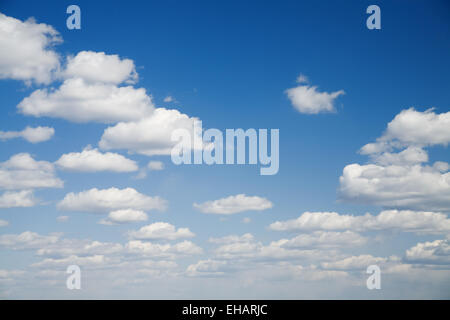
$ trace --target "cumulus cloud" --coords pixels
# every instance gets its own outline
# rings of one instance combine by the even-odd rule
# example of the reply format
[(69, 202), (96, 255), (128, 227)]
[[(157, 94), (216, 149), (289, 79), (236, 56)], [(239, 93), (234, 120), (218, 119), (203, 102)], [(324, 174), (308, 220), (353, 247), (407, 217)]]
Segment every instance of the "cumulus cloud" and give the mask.
[(229, 260), (238, 260), (269, 261), (297, 259), (315, 259), (334, 256), (333, 252), (325, 250), (317, 250), (313, 249), (299, 250), (295, 248), (284, 247), (287, 240), (283, 239), (278, 241), (274, 241), (267, 245), (255, 240), (252, 234), (245, 234), (241, 236), (233, 235), (215, 239), (210, 239), (210, 242), (221, 244), (214, 251), (217, 258)]
[(339, 195), (342, 200), (378, 205), (389, 208), (409, 209), (418, 210), (450, 211), (450, 179), (449, 166), (447, 162), (438, 161), (431, 165), (422, 165), (428, 161), (428, 154), (423, 148), (428, 146), (439, 145), (447, 146), (450, 141), (450, 112), (437, 114), (431, 109), (421, 112), (412, 108), (402, 111), (389, 123), (385, 132), (376, 142), (367, 144), (361, 148), (360, 153), (370, 156), (371, 163), (365, 165), (351, 164), (346, 166), (340, 179)]
[(437, 114), (431, 109), (421, 112), (411, 108), (402, 111), (388, 124), (385, 133), (374, 143), (369, 143), (361, 148), (361, 153), (366, 154), (379, 153), (396, 147), (413, 146), (422, 146), (443, 145), (447, 146), (450, 141), (450, 111), (445, 113)]
[(379, 257), (375, 257), (371, 255), (361, 255), (357, 256), (352, 256), (341, 260), (330, 262), (325, 262), (320, 265), (325, 269), (349, 270), (355, 270), (353, 269), (361, 270), (365, 270), (368, 266), (373, 265), (378, 265), (387, 262), (388, 260), (387, 258)]
[(326, 248), (339, 247), (351, 247), (362, 246), (367, 242), (367, 238), (364, 237), (359, 234), (348, 230), (344, 232), (317, 231), (310, 234), (302, 234), (295, 237), (291, 239), (285, 239), (279, 240), (279, 244), (283, 247), (290, 248), (315, 247), (322, 247)]
[(201, 248), (190, 241), (185, 241), (174, 244), (173, 245), (168, 243), (164, 244), (141, 241), (142, 240), (133, 240), (126, 243), (126, 248), (129, 252), (146, 256), (157, 257), (161, 257), (173, 259), (177, 256), (182, 255), (195, 255), (203, 253), (203, 251)]
[(327, 92), (320, 92), (317, 90), (317, 86), (311, 86), (301, 83), (305, 83), (309, 80), (303, 75), (301, 75), (297, 78), (297, 82), (302, 84), (294, 88), (287, 89), (286, 93), (288, 97), (295, 109), (301, 113), (310, 114), (314, 114), (330, 112), (335, 112), (334, 101), (336, 98), (345, 93), (342, 89), (338, 91), (329, 93)]
[(27, 81), (33, 81), (37, 83), (49, 83), (54, 77), (54, 73), (59, 70), (60, 64), (58, 54), (50, 48), (61, 41), (59, 35), (51, 26), (41, 23), (37, 23), (32, 19), (22, 21), (5, 15), (0, 12), (0, 46), (2, 49), (0, 52), (0, 79), (11, 79)]
[(272, 202), (264, 198), (256, 196), (248, 196), (244, 194), (239, 194), (237, 195), (228, 197), (212, 201), (208, 201), (200, 204), (194, 203), (193, 206), (199, 210), (204, 213), (219, 214), (223, 214), (227, 215), (247, 211), (260, 211), (272, 208), (273, 206)]
[(134, 62), (129, 59), (122, 59), (117, 55), (108, 55), (103, 52), (82, 51), (73, 57), (68, 57), (67, 61), (67, 65), (63, 73), (64, 77), (69, 78), (81, 78), (88, 82), (98, 82), (115, 84), (119, 84), (123, 82), (129, 82), (133, 83), (137, 81), (138, 76), (136, 72)]
[(46, 243), (36, 251), (36, 256), (41, 256), (55, 258), (61, 258), (75, 255), (80, 256), (107, 255), (110, 256), (123, 253), (125, 247), (118, 243), (108, 242), (93, 241), (85, 239), (60, 239), (56, 242)]
[(450, 245), (448, 240), (435, 240), (435, 241), (420, 243), (406, 251), (406, 260), (411, 263), (437, 264), (450, 264)]
[(159, 161), (150, 161), (147, 166), (148, 169), (154, 171), (159, 171), (164, 169), (164, 165), (163, 162)]
[(149, 240), (175, 240), (183, 238), (190, 238), (196, 235), (187, 228), (180, 228), (176, 229), (172, 224), (161, 222), (157, 222), (152, 224), (142, 227), (138, 230), (129, 232), (129, 236), (134, 239)]
[(55, 176), (53, 163), (45, 161), (36, 161), (27, 153), (21, 153), (13, 156), (7, 161), (0, 163), (0, 189), (22, 189), (45, 188), (57, 188), (63, 186), (63, 182)]
[(49, 236), (40, 235), (37, 233), (29, 231), (26, 231), (20, 234), (8, 234), (0, 235), (0, 247), (9, 248), (7, 249), (17, 250), (38, 249), (44, 246), (58, 242), (62, 234), (57, 233), (48, 235)]
[(13, 191), (9, 191), (4, 193), (0, 195), (0, 208), (25, 207), (30, 207), (34, 206), (37, 202), (33, 195), (33, 190), (23, 190), (17, 192)]
[(101, 220), (100, 223), (105, 225), (120, 224), (126, 223), (146, 221), (148, 217), (146, 213), (140, 210), (127, 209), (123, 209), (121, 210), (111, 211), (106, 219)]
[(61, 118), (69, 121), (81, 123), (89, 122), (112, 123), (120, 121), (128, 121), (140, 119), (152, 113), (154, 106), (150, 96), (148, 96), (143, 88), (136, 89), (131, 86), (118, 87), (112, 84), (96, 83), (89, 83), (81, 78), (72, 78), (67, 80), (57, 89), (38, 89), (19, 103), (18, 108), (21, 113), (29, 116)]
[(172, 141), (172, 133), (177, 129), (185, 129), (192, 133), (193, 137), (201, 141), (201, 136), (194, 135), (194, 122), (200, 119), (188, 116), (179, 112), (178, 110), (171, 110), (163, 108), (158, 108), (149, 117), (140, 117), (140, 120), (128, 122), (121, 122), (114, 126), (107, 128), (104, 132), (99, 144), (100, 148), (108, 150), (111, 149), (125, 149), (131, 152), (137, 153), (149, 156), (158, 155), (170, 155), (172, 149), (177, 143), (177, 141)]
[(339, 194), (341, 199), (354, 202), (372, 204), (390, 208), (411, 209), (417, 210), (450, 211), (450, 172), (442, 172), (434, 167), (417, 165), (409, 166), (401, 166), (395, 165), (383, 166), (372, 164), (363, 165), (355, 164), (350, 164), (345, 167), (339, 181), (340, 181)]
[(93, 149), (87, 146), (80, 154), (75, 152), (62, 155), (55, 163), (61, 168), (67, 170), (90, 172), (102, 171), (125, 172), (131, 172), (139, 170), (137, 163), (119, 154), (110, 152), (104, 153), (99, 152), (97, 148)]
[(167, 103), (174, 102), (175, 100), (172, 96), (168, 95), (170, 96), (166, 96), (163, 101)]
[(113, 187), (108, 189), (100, 189), (95, 188), (77, 193), (68, 193), (58, 204), (58, 209), (64, 210), (75, 211), (102, 212), (106, 211), (126, 209), (147, 210), (165, 210), (167, 203), (165, 200), (159, 197), (151, 197), (140, 193), (132, 188), (119, 189)]
[(103, 255), (85, 256), (79, 256), (73, 255), (71, 256), (57, 259), (53, 258), (47, 258), (42, 261), (34, 263), (30, 266), (40, 268), (49, 268), (61, 266), (65, 267), (71, 265), (77, 265), (85, 267), (93, 266), (97, 266), (104, 265), (108, 263), (108, 258)]
[(0, 227), (4, 227), (9, 225), (9, 222), (4, 220), (1, 220), (0, 218)]
[(345, 215), (334, 212), (305, 212), (296, 219), (284, 221), (278, 221), (271, 224), (270, 229), (275, 231), (314, 230), (350, 230), (359, 231), (382, 230), (397, 230), (405, 232), (413, 232), (423, 234), (433, 234), (448, 233), (450, 230), (450, 221), (445, 214), (433, 212), (418, 212), (405, 210), (401, 211), (397, 210), (388, 210), (380, 212), (376, 217), (368, 213), (360, 216)]
[(186, 270), (187, 275), (192, 277), (203, 276), (210, 277), (223, 276), (232, 269), (228, 266), (228, 262), (226, 261), (208, 259), (206, 260), (201, 260), (194, 264), (189, 265)]
[(26, 127), (23, 131), (0, 131), (0, 140), (7, 140), (15, 138), (22, 138), (31, 143), (37, 143), (46, 141), (50, 139), (54, 134), (54, 129), (49, 127), (39, 127), (34, 128), (30, 127)]

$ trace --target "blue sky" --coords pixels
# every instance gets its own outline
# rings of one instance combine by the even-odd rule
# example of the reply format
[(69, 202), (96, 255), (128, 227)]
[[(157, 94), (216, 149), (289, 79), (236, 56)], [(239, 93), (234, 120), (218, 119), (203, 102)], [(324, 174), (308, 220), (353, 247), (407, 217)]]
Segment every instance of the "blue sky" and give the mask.
[[(0, 193), (33, 190), (34, 205), (2, 205), (0, 219), (8, 224), (0, 228), (0, 296), (7, 298), (35, 297), (37, 293), (49, 297), (224, 298), (350, 298), (448, 298), (450, 282), (448, 253), (450, 198), (449, 154), (450, 46), (450, 10), (446, 1), (377, 1), (381, 11), (381, 30), (366, 29), (368, 1), (245, 1), (143, 2), (77, 1), (81, 11), (81, 30), (68, 30), (66, 24), (68, 1), (1, 1), (2, 18), (18, 28), (30, 17), (55, 29), (64, 41), (24, 57), (8, 47), (0, 57), (1, 132), (20, 131), (27, 127), (53, 127), (54, 133), (47, 141), (32, 143), (23, 138), (1, 139), (0, 163), (17, 154), (28, 153), (35, 161), (47, 161), (64, 186), (47, 188), (3, 186)], [(140, 79), (130, 87), (143, 88), (152, 99), (152, 108), (175, 109), (189, 117), (201, 118), (204, 128), (280, 129), (280, 170), (275, 176), (261, 176), (257, 165), (173, 165), (169, 154), (150, 156), (136, 153), (134, 147), (103, 149), (98, 145), (106, 129), (130, 120), (75, 122), (77, 103), (70, 105), (64, 117), (46, 114), (42, 109), (50, 99), (32, 106), (40, 116), (18, 112), (20, 103), (39, 89), (57, 90), (82, 74), (68, 75), (68, 59), (84, 51), (117, 56), (117, 65), (129, 58)], [(111, 211), (62, 210), (58, 204), (69, 194), (94, 189), (106, 190), (113, 187), (122, 190), (129, 187), (148, 197), (160, 197), (167, 202), (167, 210), (137, 209), (146, 212), (148, 220), (106, 225), (97, 223)], [(80, 153), (88, 145), (102, 153), (111, 152), (135, 161), (140, 170), (126, 172), (69, 170), (55, 163), (63, 154)], [(313, 93), (346, 92), (331, 101), (334, 111), (308, 114), (295, 107), (286, 90), (300, 87), (314, 88)], [(269, 209), (249, 209), (244, 202), (235, 214), (202, 213), (192, 205), (223, 199), (241, 194), (272, 203)], [(129, 252), (128, 241), (175, 246), (177, 242), (189, 241), (202, 252), (159, 258), (142, 252)], [(128, 232), (159, 222), (190, 230), (196, 236), (177, 239), (135, 239)], [(72, 249), (84, 240), (123, 245), (119, 253), (95, 252), (106, 260), (92, 265), (85, 258), (95, 254), (79, 249), (73, 255), (37, 253), (39, 249)], [(48, 81), (39, 81), (42, 72), (19, 76), (12, 73), (47, 51), (56, 52), (60, 73), (51, 70)], [(320, 214), (334, 211), (340, 216), (362, 217), (368, 211), (374, 218), (388, 209), (389, 218), (331, 227), (334, 218)], [(65, 269), (72, 261), (83, 268), (83, 289), (76, 292), (65, 289)], [(321, 225), (291, 225), (279, 231), (271, 224), (296, 219), (310, 211), (325, 219)], [(365, 285), (368, 264), (381, 264), (384, 289), (368, 291)], [(340, 180), (345, 167), (357, 163), (369, 178), (367, 185), (352, 177)], [(364, 154), (358, 150), (379, 138), (386, 143), (381, 151)], [(145, 179), (137, 177), (149, 161), (162, 161), (164, 170), (147, 171)], [(44, 239), (37, 244), (22, 243), (18, 235), (29, 232)], [(274, 242), (308, 236), (308, 244), (278, 244)], [(148, 267), (147, 261), (176, 263), (175, 268)], [(246, 234), (253, 237), (216, 242), (209, 239)], [(12, 39), (3, 24), (1, 37), (6, 49)], [(17, 171), (3, 165), (3, 170), (17, 181)], [(411, 158), (396, 158), (404, 150), (411, 150)], [(51, 233), (62, 233), (56, 242), (47, 239)], [(295, 82), (300, 73), (308, 78), (308, 83)], [(126, 82), (112, 83), (117, 88), (131, 85)], [(135, 279), (122, 276), (126, 272), (138, 274)], [(115, 71), (104, 68), (106, 79)], [(63, 222), (56, 220), (60, 215), (69, 217)], [(153, 135), (150, 126), (142, 134)], [(235, 253), (222, 254), (232, 247)], [(170, 95), (175, 101), (163, 102)], [(77, 99), (86, 99), (82, 91)], [(299, 102), (308, 98), (298, 95)]]

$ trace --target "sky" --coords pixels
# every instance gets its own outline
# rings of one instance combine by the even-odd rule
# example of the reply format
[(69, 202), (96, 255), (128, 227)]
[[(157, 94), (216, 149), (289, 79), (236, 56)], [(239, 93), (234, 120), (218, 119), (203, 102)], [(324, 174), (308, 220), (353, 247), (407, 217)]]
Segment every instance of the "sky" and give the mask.
[[(68, 29), (66, 9), (72, 1), (0, 1), (0, 298), (5, 299), (37, 298), (92, 299), (432, 299), (450, 299), (450, 175), (449, 171), (450, 113), (450, 7), (446, 1), (145, 1), (77, 1), (81, 14), (81, 29)], [(260, 175), (260, 164), (208, 165), (176, 165), (171, 161), (172, 132), (177, 129), (191, 130), (195, 120), (201, 120), (203, 129), (275, 129), (279, 129), (279, 171), (272, 175)], [(66, 268), (77, 264), (81, 271), (81, 290), (68, 290)], [(369, 290), (366, 285), (369, 265), (378, 265), (381, 271), (381, 289)], [(368, 29), (366, 8), (374, 3), (380, 7), (381, 29)]]

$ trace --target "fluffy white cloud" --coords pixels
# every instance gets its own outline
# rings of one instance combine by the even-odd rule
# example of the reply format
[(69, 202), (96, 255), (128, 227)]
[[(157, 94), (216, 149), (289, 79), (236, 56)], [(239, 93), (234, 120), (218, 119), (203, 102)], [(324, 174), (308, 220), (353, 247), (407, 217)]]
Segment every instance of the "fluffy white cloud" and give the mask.
[(4, 220), (0, 219), (0, 227), (4, 227), (9, 225), (9, 222)]
[(176, 100), (171, 96), (166, 96), (163, 101), (167, 103), (173, 102)]
[(53, 258), (48, 258), (36, 263), (34, 263), (30, 266), (38, 268), (51, 268), (61, 266), (65, 267), (71, 265), (78, 265), (83, 267), (98, 266), (104, 265), (108, 263), (108, 258), (103, 255), (85, 256), (80, 257), (80, 256), (73, 255), (68, 257), (55, 259)]
[(54, 129), (49, 127), (39, 127), (34, 128), (30, 127), (26, 127), (23, 131), (0, 131), (0, 140), (6, 140), (16, 138), (22, 138), (31, 143), (37, 143), (46, 141), (50, 139), (54, 134)]
[(110, 225), (115, 224), (119, 224), (135, 222), (145, 221), (149, 218), (148, 217), (146, 213), (140, 210), (126, 209), (121, 209), (123, 210), (119, 210), (113, 211), (109, 213), (107, 218), (100, 221), (101, 224)]
[[(188, 116), (179, 112), (178, 110), (171, 110), (163, 108), (158, 108), (149, 117), (140, 117), (140, 120), (132, 122), (121, 122), (114, 126), (107, 128), (104, 132), (99, 145), (103, 149), (125, 149), (133, 152), (150, 156), (155, 155), (170, 155), (172, 149), (178, 142), (171, 140), (172, 134), (176, 129), (185, 129), (192, 133), (194, 138), (194, 122), (199, 120), (197, 118)], [(197, 135), (195, 137), (201, 141), (201, 137)]]
[(351, 164), (346, 166), (340, 179), (340, 197), (345, 200), (361, 203), (366, 203), (393, 208), (421, 210), (446, 211), (450, 211), (450, 172), (443, 173), (434, 167), (417, 165), (409, 166), (399, 166), (395, 165), (383, 166), (372, 164), (365, 165)]
[(102, 171), (125, 172), (131, 172), (139, 170), (137, 163), (119, 154), (110, 152), (104, 153), (99, 152), (98, 149), (92, 149), (89, 147), (85, 149), (80, 153), (75, 152), (62, 155), (55, 163), (60, 167), (67, 170), (91, 172)]
[(28, 81), (34, 81), (37, 83), (48, 83), (52, 80), (54, 72), (59, 70), (59, 57), (50, 47), (55, 44), (60, 42), (61, 40), (58, 34), (51, 26), (41, 23), (37, 23), (32, 19), (23, 22), (19, 20), (0, 13), (0, 78), (7, 78)]
[[(431, 109), (421, 112), (411, 108), (402, 111), (389, 123), (385, 132), (376, 142), (367, 144), (361, 148), (360, 153), (369, 156), (372, 163), (366, 165), (352, 164), (346, 166), (340, 179), (340, 197), (345, 200), (362, 203), (372, 204), (390, 208), (409, 209), (417, 210), (450, 211), (450, 175), (448, 163), (439, 161), (429, 166), (420, 164), (428, 161), (428, 155), (423, 148), (428, 146), (437, 145), (447, 146), (450, 141), (450, 112), (437, 114)], [(396, 149), (404, 149), (396, 153)]]
[(445, 113), (437, 114), (431, 109), (421, 112), (411, 108), (402, 111), (389, 123), (385, 132), (382, 137), (378, 138), (376, 143), (370, 143), (361, 148), (361, 154), (367, 154), (378, 153), (395, 147), (410, 146), (416, 146), (447, 145), (450, 141), (450, 111)]
[(53, 165), (46, 161), (36, 161), (27, 153), (21, 153), (13, 156), (7, 161), (0, 163), (0, 189), (22, 189), (45, 188), (54, 188), (63, 186), (63, 182), (55, 176)]
[(411, 248), (406, 251), (406, 260), (413, 263), (436, 264), (450, 264), (450, 245), (448, 240), (434, 240), (436, 241), (429, 242), (419, 243), (415, 246)]
[(209, 260), (201, 260), (194, 264), (189, 265), (186, 270), (186, 275), (194, 277), (201, 276), (205, 276), (209, 277), (214, 276), (222, 276), (226, 274), (230, 269), (227, 261), (224, 261), (208, 259)]
[(330, 262), (325, 262), (321, 264), (322, 268), (326, 269), (349, 270), (355, 270), (353, 269), (361, 270), (365, 270), (368, 266), (373, 265), (377, 265), (388, 262), (388, 258), (379, 257), (375, 257), (371, 255), (360, 255), (358, 256), (352, 256), (341, 260)]
[(88, 82), (98, 82), (115, 84), (119, 84), (126, 81), (133, 83), (137, 81), (138, 76), (136, 72), (134, 62), (129, 59), (122, 59), (117, 55), (108, 55), (103, 52), (82, 51), (73, 57), (68, 57), (67, 66), (63, 73), (66, 78), (81, 78)]
[[(300, 113), (311, 114), (315, 114), (327, 112), (335, 112), (334, 101), (339, 96), (344, 94), (344, 91), (342, 90), (330, 93), (326, 92), (319, 92), (316, 86), (303, 85), (299, 85), (298, 87), (292, 88), (286, 90), (286, 93), (292, 104)], [(305, 76), (301, 76), (296, 80), (300, 83), (304, 83), (308, 80)]]
[(180, 255), (195, 255), (200, 254), (204, 251), (202, 249), (190, 241), (185, 241), (174, 244), (162, 244), (158, 243), (146, 242), (139, 240), (132, 240), (127, 243), (126, 247), (129, 252), (142, 255), (154, 257), (174, 258)]
[(244, 260), (267, 261), (298, 259), (313, 259), (324, 258), (324, 256), (331, 257), (335, 254), (331, 251), (321, 250), (313, 250), (309, 249), (305, 250), (299, 250), (294, 248), (284, 247), (284, 246), (288, 240), (284, 239), (265, 245), (260, 242), (255, 240), (251, 234), (245, 234), (241, 236), (233, 235), (215, 239), (213, 237), (210, 241), (221, 245), (215, 249), (215, 256), (220, 259)]
[(254, 240), (254, 236), (250, 233), (246, 233), (241, 236), (237, 235), (231, 235), (219, 238), (210, 238), (208, 242), (220, 244), (225, 244), (243, 242), (250, 242)]
[(274, 222), (270, 225), (270, 229), (278, 231), (307, 230), (344, 230), (348, 229), (357, 231), (384, 230), (396, 229), (405, 232), (414, 232), (424, 234), (431, 234), (448, 233), (450, 230), (450, 221), (445, 214), (433, 212), (419, 212), (404, 210), (405, 211), (393, 210), (381, 211), (376, 217), (368, 213), (362, 216), (344, 215), (334, 212), (306, 212), (296, 219), (292, 220)]
[(80, 78), (73, 78), (65, 80), (57, 90), (40, 89), (35, 91), (19, 103), (18, 108), (21, 113), (32, 116), (39, 117), (45, 116), (49, 117), (60, 118), (75, 122), (82, 123), (91, 121), (105, 123), (112, 123), (122, 121), (129, 121), (143, 118), (151, 114), (154, 108), (151, 98), (143, 88), (136, 89), (130, 86), (118, 87), (112, 84), (96, 83), (89, 83)]
[(12, 191), (6, 192), (0, 195), (0, 208), (25, 207), (30, 207), (34, 206), (37, 202), (33, 195), (33, 191), (29, 190), (23, 190), (16, 192)]
[(46, 243), (36, 251), (36, 255), (41, 256), (55, 258), (67, 257), (72, 255), (81, 256), (104, 255), (112, 256), (113, 255), (123, 253), (124, 248), (120, 243), (106, 242), (94, 241), (82, 239), (60, 239), (56, 242)]
[(20, 234), (8, 234), (0, 235), (0, 247), (4, 247), (9, 249), (18, 250), (33, 249), (37, 249), (47, 245), (56, 243), (60, 240), (61, 234), (51, 234), (47, 236), (37, 234), (36, 232), (26, 231)]
[(157, 222), (143, 227), (136, 231), (131, 231), (129, 234), (130, 237), (135, 239), (156, 240), (175, 240), (183, 238), (190, 238), (196, 235), (187, 228), (180, 228), (176, 229), (172, 224), (161, 222)]
[(77, 193), (72, 192), (66, 195), (58, 204), (58, 208), (62, 210), (78, 211), (99, 212), (124, 209), (149, 210), (155, 209), (158, 210), (165, 210), (167, 203), (165, 200), (159, 197), (150, 197), (136, 191), (135, 189), (131, 188), (120, 189), (112, 187), (108, 189), (100, 189), (95, 188)]
[(245, 211), (260, 211), (272, 208), (273, 204), (268, 200), (264, 198), (256, 196), (247, 196), (244, 194), (240, 194), (228, 197), (212, 201), (208, 201), (200, 204), (194, 203), (193, 206), (199, 210), (204, 213), (221, 214), (233, 214)]
[(310, 234), (302, 234), (295, 237), (291, 239), (285, 239), (279, 240), (279, 244), (283, 247), (288, 248), (317, 247), (331, 248), (332, 247), (354, 247), (364, 245), (368, 239), (352, 231), (348, 230), (344, 232), (337, 232), (317, 231)]
[(150, 161), (147, 166), (148, 169), (150, 170), (157, 171), (162, 170), (164, 169), (164, 165), (163, 162), (159, 161)]

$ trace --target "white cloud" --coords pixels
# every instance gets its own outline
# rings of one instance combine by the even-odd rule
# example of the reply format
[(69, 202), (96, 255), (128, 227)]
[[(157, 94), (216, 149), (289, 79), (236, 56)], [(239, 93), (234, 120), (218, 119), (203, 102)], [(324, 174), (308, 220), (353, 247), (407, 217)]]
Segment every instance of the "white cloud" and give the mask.
[(435, 241), (420, 243), (406, 251), (406, 260), (413, 263), (436, 264), (450, 264), (450, 246), (448, 240), (435, 240)]
[(45, 188), (57, 188), (63, 186), (63, 182), (54, 175), (54, 168), (52, 164), (46, 161), (36, 161), (27, 153), (21, 153), (13, 156), (7, 161), (0, 163), (0, 189), (22, 189)]
[(0, 208), (25, 207), (31, 207), (36, 205), (37, 201), (33, 195), (33, 191), (29, 190), (23, 190), (18, 192), (12, 191), (6, 192), (0, 195)]
[(351, 164), (346, 166), (340, 179), (340, 188), (339, 186), (340, 197), (345, 200), (361, 203), (367, 203), (392, 208), (422, 210), (445, 211), (450, 211), (450, 172), (443, 173), (433, 167), (417, 165), (409, 166), (399, 166), (395, 165), (383, 166), (372, 164), (365, 165)]
[(19, 103), (18, 108), (22, 114), (38, 117), (44, 116), (64, 119), (74, 122), (83, 123), (91, 121), (105, 123), (114, 123), (120, 121), (130, 121), (144, 118), (152, 113), (154, 106), (150, 96), (147, 95), (146, 90), (142, 88), (136, 89), (130, 86), (118, 87), (112, 84), (96, 83), (89, 83), (80, 78), (67, 79), (58, 89), (40, 89), (35, 91)]
[(135, 189), (131, 188), (120, 189), (112, 187), (108, 189), (100, 189), (95, 188), (77, 193), (68, 193), (58, 204), (58, 208), (62, 210), (78, 211), (99, 212), (124, 209), (149, 210), (165, 210), (167, 203), (165, 200), (159, 197), (150, 197), (136, 191)]
[(55, 219), (59, 222), (67, 222), (69, 220), (69, 216), (68, 216), (60, 215), (62, 216), (59, 216)]
[(244, 194), (240, 194), (212, 201), (208, 201), (200, 204), (194, 203), (193, 206), (199, 210), (204, 213), (221, 214), (233, 214), (245, 211), (260, 211), (272, 208), (273, 204), (268, 200), (264, 198), (256, 196), (247, 196)]
[(1, 220), (0, 218), (0, 227), (4, 227), (9, 225), (9, 222), (4, 220)]
[(91, 172), (102, 171), (125, 172), (130, 172), (137, 171), (139, 168), (135, 161), (129, 159), (119, 154), (110, 152), (104, 153), (99, 152), (98, 149), (92, 149), (90, 147), (86, 148), (80, 153), (75, 152), (62, 155), (59, 160), (55, 162), (60, 168), (68, 170)]
[(36, 263), (34, 263), (30, 266), (38, 268), (49, 268), (61, 266), (65, 267), (71, 265), (78, 265), (83, 267), (96, 266), (104, 265), (108, 263), (108, 259), (103, 255), (86, 256), (82, 257), (74, 255), (63, 258), (53, 259), (55, 258), (48, 258)]
[(304, 83), (308, 83), (309, 82), (308, 77), (302, 74), (299, 74), (299, 75), (296, 80), (296, 82), (300, 84)]
[(344, 215), (334, 212), (306, 212), (296, 219), (292, 220), (274, 222), (270, 225), (270, 229), (277, 231), (308, 230), (345, 230), (347, 229), (357, 231), (384, 230), (389, 230), (393, 229), (405, 232), (412, 232), (424, 234), (431, 234), (448, 233), (450, 230), (450, 221), (445, 214), (432, 212), (419, 212), (404, 210), (405, 211), (393, 210), (381, 211), (376, 217), (368, 213), (362, 216)]
[(145, 242), (140, 240), (132, 240), (127, 243), (126, 247), (129, 252), (142, 255), (154, 257), (174, 258), (180, 255), (195, 255), (200, 254), (204, 251), (202, 249), (190, 241), (185, 241), (174, 244), (162, 244), (149, 242)]
[[(428, 161), (428, 154), (423, 148), (428, 146), (439, 145), (447, 146), (450, 141), (450, 112), (437, 114), (431, 109), (421, 112), (411, 108), (402, 111), (389, 123), (385, 132), (376, 142), (367, 144), (361, 148), (360, 153), (369, 156), (372, 163), (366, 165), (352, 164), (346, 166), (340, 179), (340, 197), (345, 200), (362, 203), (372, 204), (390, 208), (409, 209), (417, 210), (450, 211), (450, 175), (448, 163), (439, 161), (429, 166), (420, 164)], [(397, 152), (396, 149), (404, 150)]]
[(423, 146), (442, 145), (447, 146), (450, 141), (450, 111), (445, 113), (437, 114), (431, 109), (421, 112), (411, 108), (402, 111), (388, 124), (385, 132), (382, 137), (378, 138), (376, 143), (370, 143), (361, 148), (361, 154), (367, 154), (378, 153), (395, 147), (414, 146)]
[(356, 269), (361, 270), (366, 270), (367, 267), (371, 265), (377, 265), (388, 262), (388, 258), (379, 257), (375, 257), (371, 255), (360, 255), (358, 256), (352, 256), (341, 260), (330, 262), (325, 262), (320, 265), (325, 269), (350, 270)]
[(41, 256), (55, 258), (67, 257), (74, 255), (79, 256), (106, 255), (111, 256), (123, 253), (125, 248), (119, 243), (107, 242), (94, 241), (82, 239), (60, 239), (56, 242), (47, 243), (36, 250), (36, 255)]
[(138, 76), (136, 72), (134, 62), (129, 59), (122, 59), (117, 55), (108, 55), (103, 52), (81, 51), (74, 57), (68, 57), (68, 60), (66, 68), (63, 73), (64, 77), (69, 78), (81, 78), (88, 82), (98, 82), (115, 84), (119, 84), (126, 81), (133, 83), (137, 81)]
[(249, 242), (254, 240), (254, 236), (250, 233), (246, 233), (241, 236), (237, 235), (229, 235), (224, 237), (218, 238), (211, 238), (210, 237), (209, 242), (213, 243), (222, 244), (227, 244), (241, 242)]
[(121, 209), (123, 210), (118, 210), (110, 212), (107, 218), (100, 221), (101, 224), (109, 225), (116, 224), (121, 224), (126, 223), (146, 221), (148, 217), (146, 213), (140, 210), (126, 209)]
[(187, 275), (192, 277), (203, 276), (209, 276), (207, 277), (216, 276), (223, 276), (228, 272), (230, 268), (227, 261), (224, 261), (208, 259), (209, 260), (201, 260), (194, 264), (189, 265), (186, 270)]
[(143, 227), (136, 231), (131, 231), (129, 234), (130, 237), (135, 239), (156, 240), (175, 240), (183, 238), (190, 238), (196, 235), (187, 228), (181, 228), (177, 229), (172, 225), (168, 223), (161, 222), (157, 222)]
[[(299, 85), (299, 86), (285, 90), (287, 95), (295, 109), (301, 113), (310, 114), (314, 114), (330, 112), (335, 112), (334, 101), (336, 98), (346, 93), (342, 90), (330, 93), (326, 92), (319, 92), (316, 86), (303, 85)], [(307, 78), (301, 74), (296, 82), (303, 83), (307, 82)]]
[(163, 101), (167, 103), (173, 102), (176, 100), (171, 96), (166, 96)]
[[(177, 141), (172, 141), (172, 132), (177, 129), (185, 129), (193, 133), (194, 123), (199, 119), (181, 113), (177, 110), (170, 110), (163, 108), (157, 108), (153, 114), (147, 117), (140, 117), (140, 120), (132, 122), (121, 122), (116, 125), (105, 130), (99, 144), (100, 148), (105, 149), (125, 149), (133, 152), (150, 156), (157, 155), (170, 155), (172, 149), (177, 143)], [(201, 141), (201, 137), (196, 137)]]
[(53, 74), (59, 70), (59, 58), (56, 52), (49, 48), (55, 44), (61, 42), (61, 39), (56, 31), (51, 26), (41, 23), (37, 23), (32, 19), (23, 22), (19, 20), (0, 13), (0, 54), (0, 78), (5, 78), (28, 81), (34, 81), (37, 83), (49, 83), (53, 78)]
[(40, 235), (34, 232), (26, 231), (20, 234), (8, 234), (0, 235), (0, 246), (6, 248), (15, 250), (36, 249), (40, 248), (47, 245), (56, 243), (60, 240), (61, 234), (51, 234), (47, 236)]
[(150, 161), (147, 166), (148, 169), (150, 170), (157, 171), (162, 170), (164, 169), (164, 165), (163, 162), (159, 161)]
[(305, 250), (299, 250), (286, 247), (285, 249), (284, 245), (288, 240), (284, 239), (272, 242), (266, 246), (255, 240), (252, 234), (245, 234), (241, 236), (232, 235), (221, 238), (214, 238), (210, 239), (210, 242), (221, 244), (218, 248), (215, 249), (215, 254), (217, 258), (231, 260), (235, 261), (239, 259), (245, 260), (268, 261), (298, 259), (315, 259), (327, 257), (331, 257), (335, 254), (331, 251), (321, 250), (313, 250), (309, 249)]
[(26, 127), (23, 131), (0, 131), (0, 140), (6, 140), (16, 138), (22, 138), (31, 143), (37, 143), (46, 141), (50, 139), (54, 134), (54, 129), (49, 127), (39, 127), (34, 128), (30, 127)]
[(316, 231), (311, 234), (302, 234), (295, 237), (291, 239), (285, 239), (279, 240), (279, 244), (283, 247), (288, 248), (317, 247), (331, 248), (334, 247), (350, 247), (362, 246), (367, 242), (367, 238), (364, 237), (352, 231), (346, 230), (348, 231), (342, 232)]

